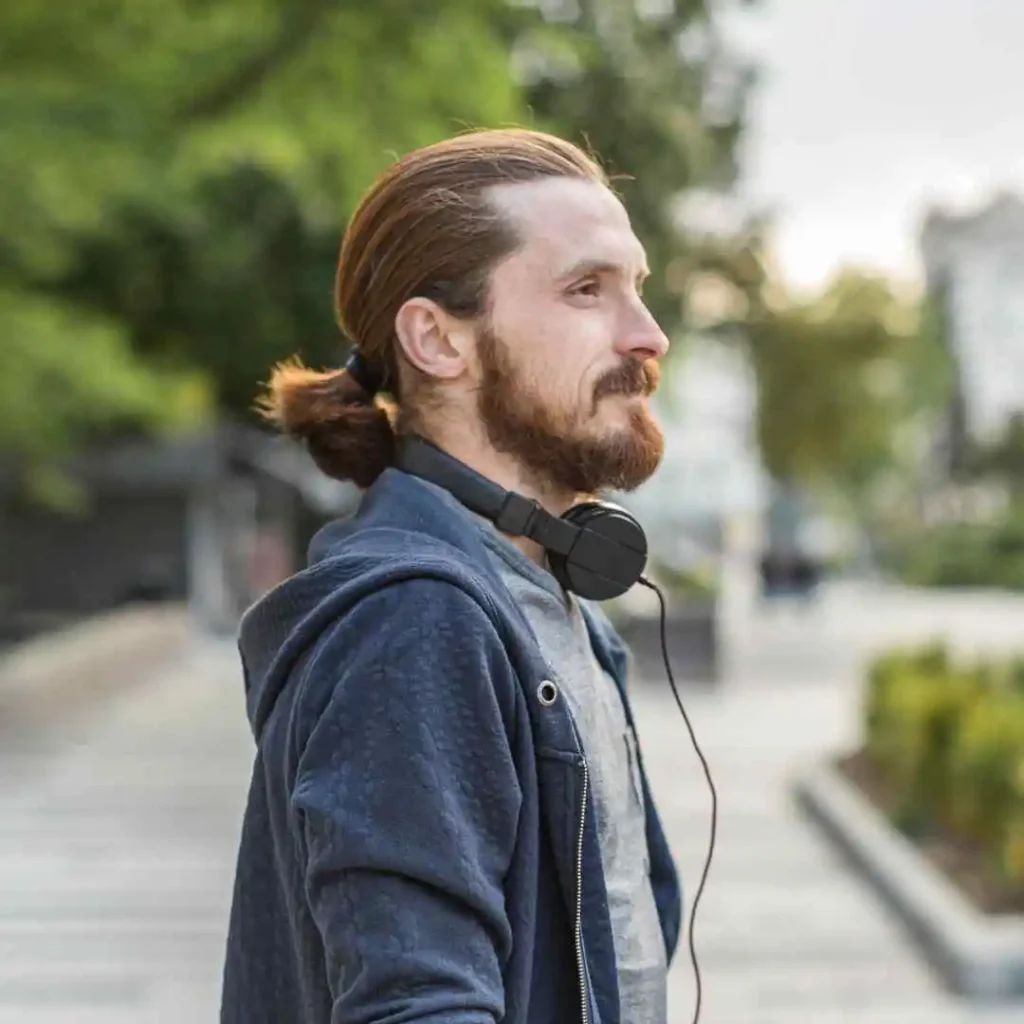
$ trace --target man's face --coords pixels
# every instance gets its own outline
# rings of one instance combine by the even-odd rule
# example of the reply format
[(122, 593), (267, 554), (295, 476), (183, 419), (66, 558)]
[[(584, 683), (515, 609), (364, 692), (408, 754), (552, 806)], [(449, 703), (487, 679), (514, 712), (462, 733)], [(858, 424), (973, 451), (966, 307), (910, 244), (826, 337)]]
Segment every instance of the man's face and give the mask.
[(647, 403), (658, 382), (658, 359), (666, 353), (668, 341), (644, 305), (639, 291), (647, 272), (645, 254), (618, 199), (603, 185), (566, 179), (554, 179), (496, 190), (493, 201), (517, 226), (524, 245), (495, 269), (491, 282), (489, 318), (479, 333), (479, 412), (490, 442), (552, 485), (577, 493), (593, 493), (609, 488), (632, 490), (650, 477), (660, 463), (665, 441)]

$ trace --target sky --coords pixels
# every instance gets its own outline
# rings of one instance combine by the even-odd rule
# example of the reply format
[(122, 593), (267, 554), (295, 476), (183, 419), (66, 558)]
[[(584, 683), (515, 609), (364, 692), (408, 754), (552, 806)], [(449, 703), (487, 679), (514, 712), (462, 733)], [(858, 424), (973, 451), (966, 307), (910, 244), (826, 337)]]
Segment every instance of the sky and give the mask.
[(761, 80), (752, 105), (740, 194), (752, 205), (774, 214), (773, 252), (785, 279), (797, 288), (817, 288), (840, 264), (849, 263), (876, 268), (912, 281), (919, 277), (917, 238), (923, 213), (934, 203), (961, 209), (979, 205), (996, 189), (1024, 187), (1024, 0), (760, 0), (759, 11), (732, 20), (729, 34), (760, 66)]

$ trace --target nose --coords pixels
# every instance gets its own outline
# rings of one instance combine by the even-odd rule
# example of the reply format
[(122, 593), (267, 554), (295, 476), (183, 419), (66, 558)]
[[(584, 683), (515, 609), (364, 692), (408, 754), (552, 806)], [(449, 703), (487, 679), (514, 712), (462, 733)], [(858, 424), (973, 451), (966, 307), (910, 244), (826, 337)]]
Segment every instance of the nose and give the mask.
[(619, 339), (616, 349), (619, 354), (627, 355), (640, 360), (659, 359), (665, 356), (671, 343), (646, 306), (639, 304), (629, 311), (627, 320), (619, 334)]

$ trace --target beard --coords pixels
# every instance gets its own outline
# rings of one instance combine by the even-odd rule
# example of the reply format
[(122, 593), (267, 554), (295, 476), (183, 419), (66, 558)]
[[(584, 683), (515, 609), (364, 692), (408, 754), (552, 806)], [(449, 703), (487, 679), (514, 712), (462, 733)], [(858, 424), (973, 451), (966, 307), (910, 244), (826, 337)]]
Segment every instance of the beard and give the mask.
[[(488, 327), (482, 328), (478, 349), (483, 374), (478, 395), (478, 411), (490, 443), (499, 451), (511, 456), (540, 480), (572, 493), (590, 495), (609, 489), (631, 492), (651, 477), (660, 464), (664, 450), (664, 435), (645, 402), (631, 408), (627, 425), (599, 436), (587, 432), (584, 412), (554, 408), (537, 394), (511, 360), (508, 349)], [(594, 413), (601, 401), (611, 395), (648, 396), (656, 389), (660, 375), (656, 361), (629, 359), (602, 377), (595, 385), (591, 409), (585, 412)]]

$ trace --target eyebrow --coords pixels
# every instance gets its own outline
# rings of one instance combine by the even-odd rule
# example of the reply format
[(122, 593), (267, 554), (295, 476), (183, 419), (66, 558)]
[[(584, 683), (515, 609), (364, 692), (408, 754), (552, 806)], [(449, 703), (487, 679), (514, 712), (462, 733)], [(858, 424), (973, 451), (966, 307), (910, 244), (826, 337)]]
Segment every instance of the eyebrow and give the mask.
[[(588, 257), (579, 261), (558, 275), (558, 280), (564, 280), (596, 273), (625, 273), (628, 269), (625, 264), (610, 259)], [(639, 277), (644, 278), (651, 274), (645, 257), (640, 263), (637, 273)]]

